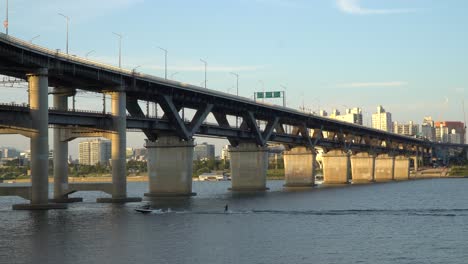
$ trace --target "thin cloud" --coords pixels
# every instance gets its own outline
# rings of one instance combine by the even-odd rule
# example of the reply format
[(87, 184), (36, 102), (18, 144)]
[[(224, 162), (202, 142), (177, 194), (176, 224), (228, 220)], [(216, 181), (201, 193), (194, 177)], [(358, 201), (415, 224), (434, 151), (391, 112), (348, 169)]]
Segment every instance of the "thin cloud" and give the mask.
[(356, 88), (374, 88), (393, 87), (401, 87), (406, 86), (409, 84), (407, 82), (399, 81), (393, 81), (389, 82), (356, 82), (338, 85), (341, 87)]
[(367, 15), (388, 14), (392, 14), (407, 13), (414, 12), (414, 10), (412, 9), (371, 9), (365, 8), (361, 6), (361, 0), (336, 0), (336, 2), (338, 9), (345, 13), (357, 15)]

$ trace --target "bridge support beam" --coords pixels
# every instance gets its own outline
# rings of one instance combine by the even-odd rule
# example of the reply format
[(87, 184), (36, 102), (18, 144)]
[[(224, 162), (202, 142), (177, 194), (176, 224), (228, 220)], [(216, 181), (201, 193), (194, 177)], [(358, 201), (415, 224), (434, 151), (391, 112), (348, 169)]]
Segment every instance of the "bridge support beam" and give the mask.
[(322, 156), (323, 162), (323, 170), (324, 184), (346, 184), (350, 182), (351, 175), (351, 168), (350, 155), (340, 150), (332, 150)]
[(35, 72), (27, 75), (29, 86), (29, 95), (30, 113), (34, 130), (31, 134), (30, 142), (31, 146), (31, 197), (30, 204), (21, 204), (13, 205), (13, 209), (22, 210), (33, 210), (38, 209), (42, 210), (49, 209), (62, 209), (66, 208), (66, 204), (53, 204), (49, 203), (48, 194), (48, 158), (49, 154), (48, 139), (48, 69), (40, 69)]
[(98, 198), (96, 202), (107, 203), (115, 203), (138, 202), (142, 200), (141, 198), (133, 197), (127, 197), (126, 165), (126, 95), (124, 91), (119, 90), (117, 91), (111, 91), (111, 108), (114, 121), (114, 131), (110, 134), (111, 142), (111, 155), (112, 177), (112, 181), (113, 189), (111, 198)]
[(375, 170), (375, 164), (376, 156), (368, 153), (362, 152), (351, 156), (352, 178), (352, 183), (365, 183), (374, 182)]
[[(67, 189), (68, 191), (68, 141), (61, 141), (61, 134), (65, 130), (59, 127), (54, 128), (53, 142), (54, 142), (53, 160), (54, 188), (54, 194), (53, 199), (50, 200), (53, 202), (60, 203), (81, 202), (83, 198), (68, 198)], [(62, 88), (54, 88), (53, 93), (53, 98), (54, 108), (65, 111), (68, 110), (68, 97), (73, 95), (74, 91), (70, 89)]]
[(241, 143), (236, 147), (230, 147), (229, 150), (231, 157), (231, 182), (232, 186), (229, 190), (236, 191), (264, 191), (269, 189), (266, 186), (266, 174), (268, 167), (268, 149), (265, 147), (258, 146), (254, 143)]
[(305, 147), (295, 147), (289, 151), (285, 151), (283, 155), (284, 159), (285, 173), (285, 187), (310, 187), (314, 186), (315, 182), (315, 178), (316, 156), (315, 149), (313, 150), (308, 149)]
[(394, 180), (394, 171), (395, 157), (387, 154), (381, 154), (376, 157), (375, 166), (375, 181), (378, 182), (385, 182)]
[(395, 158), (394, 173), (394, 180), (399, 180), (399, 181), (403, 180), (407, 180), (409, 179), (410, 171), (410, 160), (408, 157), (404, 156), (398, 156)]
[(194, 140), (182, 141), (177, 136), (160, 136), (157, 141), (153, 141), (147, 140), (145, 146), (148, 151), (148, 164), (149, 186), (149, 193), (143, 194), (147, 197), (167, 197), (190, 196), (196, 195), (192, 190), (192, 184)]

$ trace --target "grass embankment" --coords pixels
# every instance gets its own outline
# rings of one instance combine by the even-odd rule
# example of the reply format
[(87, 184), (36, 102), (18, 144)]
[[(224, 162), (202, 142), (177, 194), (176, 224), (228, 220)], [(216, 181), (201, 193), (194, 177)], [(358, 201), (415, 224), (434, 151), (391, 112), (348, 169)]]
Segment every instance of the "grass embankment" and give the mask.
[(267, 179), (270, 180), (284, 180), (285, 176), (285, 172), (284, 169), (269, 169), (267, 172)]
[(453, 166), (449, 169), (448, 176), (453, 177), (468, 177), (468, 165), (464, 165), (466, 166)]
[[(90, 174), (80, 177), (69, 177), (69, 183), (80, 182), (112, 182), (111, 174)], [(284, 180), (284, 169), (269, 169), (267, 172), (267, 180)], [(146, 175), (137, 176), (131, 175), (133, 176), (127, 176), (127, 182), (148, 182), (148, 176)], [(7, 180), (3, 182), (10, 182), (10, 181), (18, 183), (30, 183), (30, 177), (22, 177), (17, 179)], [(49, 182), (53, 184), (53, 176), (49, 175)]]
[[(69, 183), (84, 182), (111, 182), (112, 180), (111, 175), (101, 175), (97, 176), (75, 177), (69, 177)], [(148, 181), (148, 177), (147, 175), (144, 175), (140, 176), (127, 176), (127, 181), (130, 182), (146, 182)], [(9, 182), (11, 181), (17, 183), (29, 183), (31, 179), (27, 178), (22, 178), (20, 179), (6, 180), (3, 182)], [(49, 182), (53, 184), (53, 177), (49, 177)]]

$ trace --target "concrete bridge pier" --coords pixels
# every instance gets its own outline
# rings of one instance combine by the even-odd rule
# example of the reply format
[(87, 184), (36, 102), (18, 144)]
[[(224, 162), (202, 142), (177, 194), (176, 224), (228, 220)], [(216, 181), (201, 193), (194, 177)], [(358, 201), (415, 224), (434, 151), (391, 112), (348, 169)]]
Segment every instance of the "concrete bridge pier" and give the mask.
[[(54, 189), (54, 194), (53, 199), (50, 199), (51, 202), (62, 203), (81, 202), (83, 198), (69, 198), (67, 190), (68, 190), (68, 141), (62, 141), (61, 135), (64, 131), (64, 129), (56, 126), (54, 129), (53, 141), (54, 141), (53, 157)], [(65, 88), (54, 88), (53, 93), (53, 98), (54, 108), (65, 111), (68, 110), (68, 97), (72, 96), (76, 93), (73, 89)]]
[(111, 108), (114, 121), (114, 131), (110, 133), (111, 143), (111, 155), (112, 177), (112, 198), (98, 198), (96, 202), (107, 203), (115, 203), (138, 202), (142, 200), (140, 197), (127, 197), (126, 165), (126, 93), (119, 89), (120, 90), (108, 92), (111, 94)]
[(408, 157), (400, 155), (400, 156), (395, 157), (394, 170), (394, 180), (398, 180), (399, 181), (404, 180), (408, 180), (409, 179), (410, 171), (410, 160)]
[(316, 156), (315, 149), (310, 150), (305, 147), (295, 147), (288, 151), (285, 151), (283, 155), (284, 159), (285, 173), (285, 187), (313, 187), (315, 183), (315, 178)]
[(352, 183), (369, 183), (375, 181), (375, 170), (376, 156), (368, 153), (362, 152), (351, 156), (352, 178)]
[(414, 172), (417, 173), (417, 171), (418, 171), (421, 160), (420, 156), (418, 155), (414, 155), (416, 156), (413, 156), (409, 159), (413, 160), (414, 168)]
[(31, 151), (31, 175), (30, 204), (19, 204), (13, 205), (13, 209), (20, 210), (29, 210), (62, 209), (66, 208), (66, 204), (55, 204), (49, 203), (48, 194), (48, 156), (49, 152), (48, 141), (48, 69), (42, 68), (33, 73), (27, 75), (29, 90), (29, 98), (30, 112), (33, 130), (30, 137)]
[(269, 190), (266, 186), (266, 174), (268, 167), (268, 150), (266, 147), (258, 146), (254, 143), (241, 143), (236, 147), (231, 146), (229, 150), (231, 157), (231, 181), (232, 187), (228, 190), (237, 191), (245, 191), (247, 192), (262, 191)]
[(346, 184), (350, 182), (351, 176), (351, 169), (350, 154), (346, 153), (341, 150), (331, 150), (330, 152), (324, 153), (322, 157), (323, 161), (323, 175), (324, 179), (323, 184)]
[(385, 182), (394, 180), (394, 171), (395, 157), (391, 155), (385, 154), (380, 154), (376, 157), (375, 162), (375, 181), (378, 182)]
[(161, 136), (155, 141), (146, 140), (145, 146), (148, 151), (148, 164), (149, 186), (149, 193), (143, 194), (147, 197), (177, 197), (192, 196), (197, 195), (192, 192), (192, 184), (194, 140), (182, 141), (176, 136)]

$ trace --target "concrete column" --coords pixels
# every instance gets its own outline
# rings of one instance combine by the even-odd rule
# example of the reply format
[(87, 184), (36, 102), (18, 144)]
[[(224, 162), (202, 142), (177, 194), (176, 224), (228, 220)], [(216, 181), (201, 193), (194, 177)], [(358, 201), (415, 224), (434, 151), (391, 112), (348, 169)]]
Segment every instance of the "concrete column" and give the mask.
[(352, 183), (365, 183), (374, 182), (375, 172), (375, 164), (376, 156), (368, 153), (362, 152), (351, 156), (352, 178)]
[(398, 156), (395, 158), (394, 173), (394, 180), (407, 180), (409, 179), (410, 171), (410, 160), (408, 157), (402, 156)]
[(264, 191), (269, 189), (266, 186), (266, 174), (268, 167), (268, 149), (265, 147), (260, 147), (253, 143), (241, 143), (236, 147), (230, 147), (229, 150), (231, 158), (231, 180), (232, 188), (229, 190), (236, 191)]
[[(78, 202), (82, 201), (82, 198), (68, 198), (68, 196), (65, 192), (68, 188), (68, 141), (61, 141), (61, 134), (63, 129), (57, 126), (54, 129), (53, 139), (54, 141), (53, 155), (54, 175), (54, 198), (50, 201), (62, 203), (73, 202)], [(53, 93), (53, 98), (54, 108), (65, 111), (68, 110), (68, 96), (72, 96), (75, 92), (73, 90), (65, 88), (54, 88)]]
[(181, 141), (177, 136), (161, 136), (154, 142), (147, 140), (145, 146), (148, 152), (149, 193), (144, 194), (148, 197), (163, 197), (186, 196), (192, 196), (197, 194), (192, 192), (192, 185), (194, 142), (193, 140), (185, 141)]
[(346, 184), (350, 182), (351, 176), (351, 172), (350, 155), (340, 150), (333, 150), (323, 154), (322, 158), (323, 162), (323, 170), (324, 184)]
[(381, 182), (392, 181), (394, 178), (394, 169), (395, 157), (387, 154), (381, 154), (376, 157), (375, 164), (375, 175), (374, 177), (376, 182)]
[(315, 149), (313, 150), (308, 149), (305, 147), (295, 147), (289, 151), (285, 151), (283, 155), (284, 160), (285, 174), (285, 187), (310, 187), (314, 186), (315, 182), (315, 176), (316, 156)]
[(27, 75), (29, 86), (29, 97), (30, 113), (32, 121), (32, 127), (34, 131), (31, 135), (30, 142), (31, 146), (31, 199), (30, 204), (22, 204), (14, 205), (12, 209), (57, 209), (66, 208), (66, 205), (49, 204), (48, 197), (48, 158), (49, 154), (48, 139), (48, 69), (40, 69), (35, 72)]
[(111, 155), (112, 177), (112, 199), (104, 198), (99, 198), (97, 202), (123, 203), (128, 202), (136, 202), (141, 201), (141, 198), (131, 198), (127, 197), (126, 167), (126, 93), (123, 91), (111, 91), (111, 109), (113, 118), (114, 130), (111, 134)]
[(417, 172), (419, 167), (420, 157), (419, 155), (415, 155), (417, 156), (412, 156), (411, 159), (413, 160), (414, 164), (414, 169), (415, 173)]

